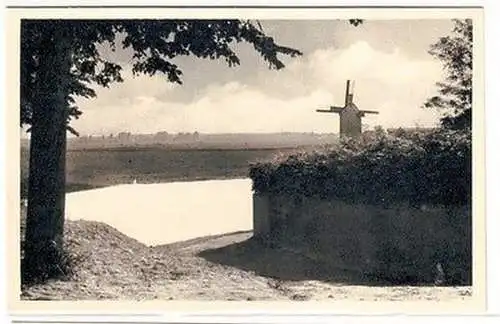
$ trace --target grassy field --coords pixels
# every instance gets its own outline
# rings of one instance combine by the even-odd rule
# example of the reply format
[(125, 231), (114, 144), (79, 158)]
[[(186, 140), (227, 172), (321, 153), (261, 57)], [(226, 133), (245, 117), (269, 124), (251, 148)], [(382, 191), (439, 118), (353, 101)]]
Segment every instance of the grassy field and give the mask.
[[(71, 150), (67, 152), (67, 192), (126, 183), (131, 183), (136, 179), (138, 183), (150, 183), (215, 179), (226, 179), (248, 177), (248, 163), (268, 158), (279, 152), (288, 152), (294, 149), (200, 149), (172, 150), (156, 147), (136, 148), (131, 147), (127, 148), (103, 149)], [(22, 195), (26, 195), (26, 180), (28, 172), (28, 151), (24, 147), (21, 151), (21, 175), (23, 184)]]

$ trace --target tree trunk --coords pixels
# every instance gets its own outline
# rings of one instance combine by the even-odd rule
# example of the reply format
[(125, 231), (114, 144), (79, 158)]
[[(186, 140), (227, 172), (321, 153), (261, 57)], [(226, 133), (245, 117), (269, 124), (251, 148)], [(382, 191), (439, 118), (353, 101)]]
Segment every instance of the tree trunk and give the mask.
[(33, 120), (31, 132), (28, 199), (28, 205), (24, 252), (24, 258), (22, 264), (22, 279), (24, 283), (43, 280), (56, 276), (64, 271), (60, 264), (62, 258), (65, 199), (65, 175), (66, 131), (68, 107), (69, 76), (71, 65), (71, 52), (70, 41), (64, 27), (56, 22), (44, 29), (44, 41), (41, 46), (37, 76), (38, 80), (36, 88), (37, 97), (33, 104)]

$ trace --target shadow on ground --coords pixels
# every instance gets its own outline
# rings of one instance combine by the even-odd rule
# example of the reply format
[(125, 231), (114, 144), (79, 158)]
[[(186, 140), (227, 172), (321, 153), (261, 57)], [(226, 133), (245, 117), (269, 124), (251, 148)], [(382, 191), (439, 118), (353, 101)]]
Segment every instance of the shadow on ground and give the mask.
[[(265, 246), (253, 238), (251, 238), (245, 241), (214, 249), (206, 250), (198, 253), (199, 256), (211, 262), (219, 264), (234, 267), (246, 271), (251, 271), (261, 276), (281, 280), (292, 281), (315, 280), (346, 285), (385, 286), (389, 286), (400, 285), (401, 283), (385, 280), (358, 272), (335, 268), (327, 266), (325, 262), (318, 261), (301, 254), (285, 249), (277, 247), (269, 247)], [(411, 285), (422, 285), (415, 282)]]

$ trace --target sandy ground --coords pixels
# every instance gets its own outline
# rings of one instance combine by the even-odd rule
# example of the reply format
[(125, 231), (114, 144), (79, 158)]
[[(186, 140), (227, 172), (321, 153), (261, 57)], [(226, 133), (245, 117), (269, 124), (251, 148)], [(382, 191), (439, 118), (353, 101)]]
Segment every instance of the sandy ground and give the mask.
[(252, 229), (252, 195), (250, 179), (236, 179), (232, 180), (218, 180), (153, 184), (128, 184), (92, 190), (69, 193), (66, 199), (66, 218), (72, 220), (87, 220), (103, 222), (112, 226), (128, 236), (133, 238), (147, 245), (159, 245), (198, 237)]
[(224, 301), (277, 301), (281, 300), (304, 301), (342, 300), (347, 301), (456, 301), (471, 299), (471, 287), (436, 287), (390, 286), (360, 281), (355, 275), (332, 269), (324, 269), (313, 261), (304, 256), (293, 254), (285, 250), (264, 248), (251, 239), (252, 232), (243, 232), (203, 238), (168, 245), (149, 247), (123, 234), (106, 224), (87, 221), (69, 221), (66, 225), (66, 239), (73, 254), (79, 256), (75, 276), (69, 280), (53, 280), (44, 284), (23, 288), (22, 299), (27, 300), (197, 300)]

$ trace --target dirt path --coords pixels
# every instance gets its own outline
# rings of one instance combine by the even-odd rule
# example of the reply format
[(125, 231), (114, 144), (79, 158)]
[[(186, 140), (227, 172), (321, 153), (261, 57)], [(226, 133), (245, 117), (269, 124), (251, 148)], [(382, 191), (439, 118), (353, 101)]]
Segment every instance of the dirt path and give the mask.
[(78, 221), (66, 223), (66, 237), (72, 252), (81, 258), (75, 278), (67, 281), (52, 281), (42, 285), (23, 288), (22, 299), (79, 300), (112, 299), (153, 300), (237, 300), (241, 301), (262, 300), (342, 300), (397, 301), (420, 300), (450, 301), (470, 298), (471, 287), (446, 287), (372, 286), (356, 283), (349, 274), (331, 270), (327, 273), (311, 260), (287, 251), (276, 249), (264, 249), (251, 239), (250, 231), (203, 238), (151, 248), (122, 234), (110, 226), (98, 222)]

